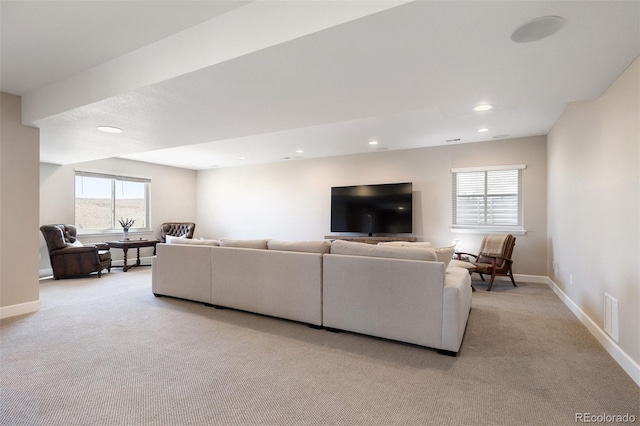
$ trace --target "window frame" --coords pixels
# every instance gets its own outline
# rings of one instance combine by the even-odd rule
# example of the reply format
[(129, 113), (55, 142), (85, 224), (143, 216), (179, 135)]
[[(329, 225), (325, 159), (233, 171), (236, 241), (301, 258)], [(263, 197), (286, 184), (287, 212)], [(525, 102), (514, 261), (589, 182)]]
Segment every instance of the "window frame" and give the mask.
[[(492, 232), (508, 232), (515, 235), (525, 235), (526, 231), (524, 227), (524, 194), (523, 187), (525, 164), (520, 164), (516, 165), (492, 166), (461, 168), (451, 168), (452, 177), (451, 208), (451, 225), (450, 230), (455, 233), (473, 233), (484, 234)], [(517, 170), (518, 174), (517, 191), (517, 224), (502, 225), (486, 224), (486, 215), (483, 224), (456, 224), (456, 214), (458, 209), (457, 204), (457, 179), (459, 173), (475, 173), (480, 172), (484, 173), (484, 199), (483, 203), (485, 214), (486, 214), (490, 189), (487, 184), (488, 174), (493, 171)]]
[(86, 177), (104, 179), (110, 180), (112, 205), (110, 214), (113, 227), (104, 229), (96, 229), (78, 228), (76, 224), (78, 235), (104, 235), (121, 234), (123, 230), (118, 221), (115, 211), (116, 183), (119, 181), (144, 183), (145, 213), (145, 227), (132, 227), (129, 231), (130, 234), (141, 233), (147, 233), (152, 231), (151, 224), (151, 205), (150, 194), (151, 178), (138, 176), (126, 175), (122, 175), (88, 170), (76, 169), (74, 175), (74, 225), (77, 221), (76, 218), (77, 198), (75, 194), (76, 188), (76, 177)]

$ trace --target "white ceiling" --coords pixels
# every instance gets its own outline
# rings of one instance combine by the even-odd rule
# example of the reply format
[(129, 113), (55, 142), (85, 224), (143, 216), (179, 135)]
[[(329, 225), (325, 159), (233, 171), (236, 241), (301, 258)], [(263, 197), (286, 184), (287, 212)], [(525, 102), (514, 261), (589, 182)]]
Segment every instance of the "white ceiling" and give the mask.
[[(41, 161), (62, 164), (116, 157), (196, 169), (410, 148), (547, 134), (568, 103), (598, 97), (640, 53), (640, 1), (511, 1), (353, 1), (349, 2), (129, 1), (1, 1), (1, 90), (23, 96), (23, 122), (40, 128)], [(524, 22), (545, 15), (563, 16), (566, 25), (555, 35), (534, 43), (518, 44), (510, 40), (511, 32)], [(103, 134), (95, 127), (106, 124), (124, 129), (122, 134)], [(495, 105), (493, 110), (479, 114), (472, 109), (481, 102)]]

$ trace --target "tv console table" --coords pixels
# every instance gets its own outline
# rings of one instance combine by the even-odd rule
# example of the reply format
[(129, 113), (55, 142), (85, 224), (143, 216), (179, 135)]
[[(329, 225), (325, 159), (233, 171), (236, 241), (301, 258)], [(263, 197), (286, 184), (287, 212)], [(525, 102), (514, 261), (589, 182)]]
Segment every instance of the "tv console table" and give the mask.
[(365, 236), (345, 236), (333, 235), (329, 235), (324, 237), (325, 239), (334, 240), (342, 240), (347, 241), (360, 242), (370, 244), (376, 244), (380, 242), (402, 241), (413, 242), (417, 241), (417, 237), (387, 237)]

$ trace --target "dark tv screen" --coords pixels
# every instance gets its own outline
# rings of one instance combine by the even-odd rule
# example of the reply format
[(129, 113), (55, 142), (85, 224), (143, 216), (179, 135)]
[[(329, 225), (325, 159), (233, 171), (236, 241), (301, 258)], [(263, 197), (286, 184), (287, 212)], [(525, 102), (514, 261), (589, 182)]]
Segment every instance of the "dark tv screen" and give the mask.
[(331, 187), (331, 232), (342, 232), (365, 233), (370, 235), (379, 234), (412, 233), (412, 183), (396, 183), (392, 184), (365, 185), (337, 187)]

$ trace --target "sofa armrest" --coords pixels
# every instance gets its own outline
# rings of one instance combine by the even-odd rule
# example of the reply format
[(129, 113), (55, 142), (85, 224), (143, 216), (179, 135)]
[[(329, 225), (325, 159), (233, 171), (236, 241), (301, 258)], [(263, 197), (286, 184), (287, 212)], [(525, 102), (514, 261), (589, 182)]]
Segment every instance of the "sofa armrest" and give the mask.
[(152, 290), (154, 294), (176, 297), (211, 304), (212, 246), (186, 245), (159, 243), (156, 247), (156, 256), (153, 260), (152, 267)]
[(471, 307), (471, 295), (472, 293), (470, 276), (467, 269), (455, 267), (449, 267), (446, 271), (443, 301), (442, 349), (454, 352), (458, 352), (463, 338)]

